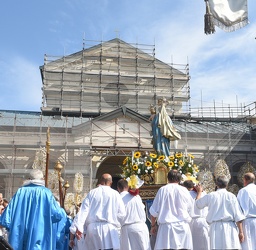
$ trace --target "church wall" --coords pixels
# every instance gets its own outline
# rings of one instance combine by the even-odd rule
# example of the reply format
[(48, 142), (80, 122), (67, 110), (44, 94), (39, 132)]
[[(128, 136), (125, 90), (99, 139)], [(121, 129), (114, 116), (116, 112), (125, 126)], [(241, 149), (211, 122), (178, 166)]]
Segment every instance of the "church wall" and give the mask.
[[(50, 128), (49, 172), (54, 171), (55, 164), (60, 161), (63, 166), (62, 175), (64, 179), (69, 181), (70, 185), (68, 192), (74, 192), (73, 183), (75, 173), (80, 172), (84, 175), (83, 193), (96, 186), (100, 165), (105, 170), (116, 171), (117, 165), (110, 169), (116, 159), (113, 157), (113, 162), (103, 163), (109, 156), (119, 156), (123, 157), (130, 155), (132, 151), (153, 151), (150, 132), (152, 127), (142, 116), (150, 117), (149, 105), (156, 105), (158, 99), (164, 96), (169, 100), (168, 112), (173, 118), (174, 125), (181, 135), (181, 139), (177, 145), (171, 142), (171, 152), (186, 151), (195, 154), (195, 160), (199, 166), (212, 170), (217, 157), (225, 158), (231, 170), (236, 175), (240, 165), (248, 161), (256, 165), (255, 152), (255, 133), (248, 130), (248, 124), (244, 121), (239, 121), (238, 125), (227, 120), (222, 123), (216, 115), (215, 109), (211, 110), (209, 114), (214, 114), (215, 118), (207, 120), (207, 116), (203, 108), (197, 109), (196, 113), (202, 120), (193, 120), (192, 109), (188, 110), (190, 95), (189, 73), (187, 64), (178, 66), (166, 64), (156, 59), (154, 45), (147, 54), (139, 45), (132, 45), (118, 39), (114, 39), (108, 42), (100, 43), (69, 56), (54, 59), (46, 56), (44, 65), (40, 67), (43, 85), (42, 92), (42, 113), (22, 112), (2, 112), (0, 122), (0, 177), (1, 189), (9, 199), (21, 184), (32, 167), (37, 151), (46, 145), (47, 128)], [(122, 115), (100, 119), (102, 115), (106, 115), (124, 106), (137, 113), (132, 118)], [(94, 156), (103, 156), (104, 160), (93, 161)], [(179, 115), (185, 118), (178, 120)]]
[[(98, 128), (95, 120), (90, 135), (89, 128), (85, 131), (82, 126), (74, 126), (73, 129), (61, 129), (52, 124), (50, 131), (50, 154), (49, 171), (53, 171), (57, 161), (60, 160), (64, 168), (62, 172), (63, 179), (70, 181), (70, 188), (67, 192), (73, 192), (73, 180), (76, 172), (81, 172), (84, 176), (84, 192), (88, 192), (90, 188), (95, 187), (97, 180), (97, 171), (101, 162), (92, 163), (92, 159), (94, 155), (103, 157), (116, 154), (124, 157), (134, 151), (153, 151), (150, 133), (151, 128), (149, 123), (139, 123), (121, 116), (118, 120), (102, 121), (98, 123)], [(179, 142), (177, 148), (171, 143), (171, 151), (187, 151), (195, 155), (195, 160), (197, 164), (203, 168), (213, 168), (215, 160), (219, 157), (225, 158), (233, 176), (232, 182), (236, 182), (236, 175), (240, 167), (249, 160), (253, 165), (256, 161), (255, 143), (254, 135), (248, 136), (248, 131), (243, 138), (238, 134), (229, 140), (226, 139), (228, 134), (217, 133), (217, 137), (212, 133), (186, 133), (183, 131)], [(26, 126), (26, 130), (19, 128), (15, 133), (15, 129), (12, 125), (8, 129), (11, 133), (5, 133), (6, 129), (0, 132), (4, 139), (0, 141), (0, 162), (1, 160), (0, 176), (3, 192), (9, 199), (26, 178), (34, 162), (36, 153), (40, 146), (45, 147), (47, 123), (43, 128)], [(63, 127), (71, 123), (72, 118), (68, 118)], [(22, 120), (16, 119), (17, 124), (20, 124)], [(109, 137), (101, 135), (105, 133), (109, 133)], [(236, 169), (232, 171), (234, 165)], [(116, 147), (113, 146), (116, 141)]]

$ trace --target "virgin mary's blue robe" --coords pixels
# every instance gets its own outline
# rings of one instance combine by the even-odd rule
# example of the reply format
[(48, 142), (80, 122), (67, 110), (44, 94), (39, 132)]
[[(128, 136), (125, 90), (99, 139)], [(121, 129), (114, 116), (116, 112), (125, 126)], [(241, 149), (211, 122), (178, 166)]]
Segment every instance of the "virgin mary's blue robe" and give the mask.
[(59, 205), (56, 201), (51, 191), (47, 188), (41, 185), (29, 184), (18, 189), (16, 193), (10, 201), (0, 218), (0, 224), (9, 231), (8, 241), (15, 250), (56, 250), (56, 241), (55, 230), (53, 230), (53, 225), (61, 220), (63, 216)]
[(152, 122), (152, 127), (153, 143), (153, 147), (155, 151), (159, 154), (165, 154), (163, 155), (169, 156), (170, 154), (170, 139), (162, 135), (160, 126), (159, 125), (159, 114), (156, 114), (153, 119)]
[(153, 143), (153, 147), (158, 154), (162, 154), (166, 156), (170, 156), (170, 141), (173, 141), (181, 139), (181, 137), (174, 127), (171, 119), (167, 113), (167, 112), (164, 105), (162, 105), (159, 110), (159, 113), (154, 115), (154, 116), (151, 123), (152, 127)]

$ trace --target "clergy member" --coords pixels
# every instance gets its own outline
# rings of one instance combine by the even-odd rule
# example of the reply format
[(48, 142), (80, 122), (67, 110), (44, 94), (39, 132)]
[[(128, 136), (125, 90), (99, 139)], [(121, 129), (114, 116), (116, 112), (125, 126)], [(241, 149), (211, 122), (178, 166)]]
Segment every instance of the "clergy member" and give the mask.
[(232, 193), (226, 190), (229, 180), (226, 176), (220, 176), (216, 178), (216, 182), (217, 190), (208, 194), (203, 197), (201, 197), (203, 191), (202, 187), (199, 183), (196, 188), (197, 189), (196, 206), (201, 209), (208, 207), (208, 214), (206, 218), (210, 226), (210, 245), (211, 249), (241, 249), (241, 244), (239, 243), (244, 241), (244, 236), (242, 226), (242, 222), (245, 218), (240, 207), (236, 196)]
[(159, 225), (156, 238), (155, 249), (193, 249), (192, 238), (189, 222), (191, 221), (190, 212), (192, 208), (193, 201), (187, 189), (179, 184), (181, 180), (181, 175), (179, 171), (175, 170), (170, 170), (168, 174), (168, 184), (160, 188), (157, 193), (152, 205), (149, 210), (151, 215), (151, 235), (156, 233), (157, 223)]
[(30, 249), (47, 250), (56, 250), (56, 241), (54, 225), (62, 219), (62, 215), (60, 207), (56, 201), (51, 191), (44, 186), (45, 182), (43, 179), (43, 172), (37, 168), (30, 171), (30, 180), (25, 181), (23, 186), (19, 188), (0, 217), (0, 224), (9, 231), (9, 236), (8, 240), (13, 249), (18, 250)]
[[(121, 250), (149, 250), (151, 249), (150, 245), (149, 232), (148, 228), (146, 224), (146, 219), (145, 206), (142, 201), (141, 197), (139, 196), (138, 192), (134, 192), (131, 188), (130, 190), (127, 180), (121, 179), (117, 182), (117, 188), (120, 194), (125, 205), (126, 211), (126, 217), (122, 221), (121, 226)], [(137, 186), (135, 190), (139, 190)]]
[(86, 197), (83, 201), (81, 206), (80, 211), (77, 216), (77, 221), (73, 225), (76, 229), (76, 236), (78, 240), (83, 237), (83, 230), (86, 221), (86, 236), (84, 241), (85, 245), (85, 249), (91, 250), (102, 249), (111, 249), (116, 250), (120, 249), (120, 242), (119, 238), (118, 227), (120, 227), (120, 223), (125, 216), (125, 207), (123, 202), (118, 192), (111, 188), (112, 180), (112, 176), (109, 174), (103, 174), (100, 180), (100, 185), (89, 192)]
[[(196, 250), (208, 250), (210, 249), (209, 230), (209, 226), (206, 220), (206, 217), (208, 213), (208, 208), (206, 207), (203, 209), (198, 209), (195, 204), (195, 200), (197, 196), (197, 192), (195, 189), (195, 182), (194, 184), (192, 180), (187, 180), (183, 182), (183, 186), (187, 188), (193, 200), (193, 208), (191, 212), (191, 215), (192, 219), (190, 223), (191, 233), (192, 233), (193, 245), (193, 249)], [(202, 197), (206, 195), (205, 191), (202, 192)]]
[(246, 173), (243, 178), (244, 186), (244, 188), (240, 189), (237, 196), (239, 203), (246, 218), (243, 222), (243, 227), (245, 239), (242, 243), (242, 249), (245, 250), (251, 250), (256, 248), (256, 194), (255, 175), (252, 173)]

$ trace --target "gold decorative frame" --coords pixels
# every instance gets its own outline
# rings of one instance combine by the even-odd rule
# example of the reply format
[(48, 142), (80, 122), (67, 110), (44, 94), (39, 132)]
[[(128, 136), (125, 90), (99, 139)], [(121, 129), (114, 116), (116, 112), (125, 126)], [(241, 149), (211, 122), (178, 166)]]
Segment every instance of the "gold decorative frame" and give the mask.
[(159, 188), (163, 186), (164, 185), (142, 185), (144, 186), (140, 187), (140, 195), (142, 199), (143, 200), (147, 200), (154, 199)]
[(154, 182), (156, 185), (160, 185), (167, 184), (167, 167), (163, 164), (159, 164), (159, 167), (156, 169), (154, 178)]

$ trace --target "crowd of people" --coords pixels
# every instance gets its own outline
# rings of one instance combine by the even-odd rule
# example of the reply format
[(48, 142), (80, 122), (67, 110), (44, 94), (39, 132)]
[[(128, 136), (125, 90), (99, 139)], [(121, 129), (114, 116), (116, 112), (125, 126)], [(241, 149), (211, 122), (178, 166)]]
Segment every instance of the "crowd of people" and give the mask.
[[(226, 176), (220, 176), (216, 178), (216, 191), (207, 194), (201, 185), (188, 180), (181, 184), (181, 174), (176, 170), (171, 170), (168, 174), (168, 183), (159, 189), (149, 209), (151, 226), (146, 224), (146, 217), (145, 206), (137, 190), (131, 190), (128, 180), (120, 179), (117, 183), (117, 190), (112, 189), (112, 176), (106, 173), (102, 175), (98, 186), (90, 191), (84, 199), (76, 216), (72, 219), (60, 205), (50, 190), (44, 186), (43, 174), (41, 170), (33, 169), (30, 174), (30, 178), (18, 190), (9, 202), (4, 208), (0, 218), (0, 226), (8, 231), (8, 243), (16, 250), (30, 250), (34, 249), (51, 250), (96, 250), (111, 249), (115, 250), (188, 249), (192, 250), (229, 249), (256, 250), (256, 193), (255, 176), (252, 172), (244, 174), (244, 187), (240, 189), (237, 196), (227, 191), (229, 180)], [(0, 201), (4, 200), (0, 193)], [(150, 240), (154, 237), (155, 241)]]

